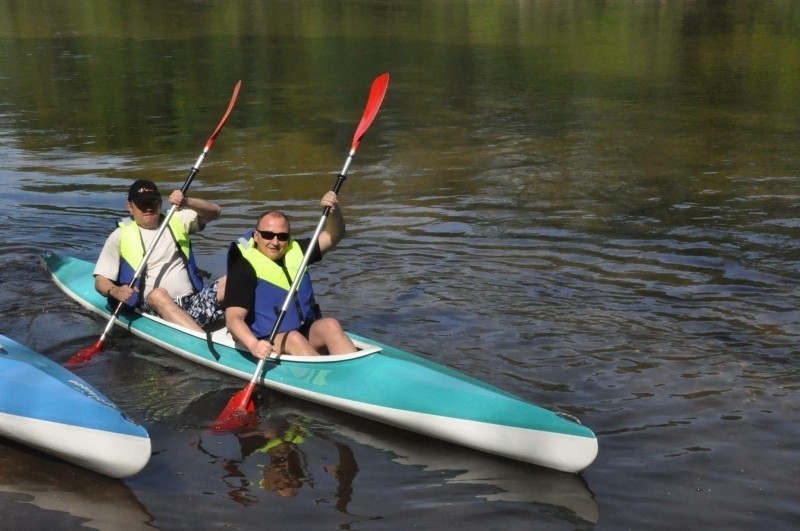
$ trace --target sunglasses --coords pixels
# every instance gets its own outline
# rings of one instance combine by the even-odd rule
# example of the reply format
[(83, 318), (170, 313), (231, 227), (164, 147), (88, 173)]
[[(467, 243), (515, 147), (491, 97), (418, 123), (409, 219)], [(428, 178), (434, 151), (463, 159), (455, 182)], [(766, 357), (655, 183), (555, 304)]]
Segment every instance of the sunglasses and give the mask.
[(289, 240), (290, 234), (287, 232), (277, 233), (270, 231), (255, 230), (261, 235), (261, 237), (267, 241), (272, 241), (276, 236), (279, 242), (285, 242)]
[(132, 200), (133, 204), (140, 210), (145, 210), (154, 209), (158, 208), (161, 204), (161, 200), (155, 199), (157, 200)]

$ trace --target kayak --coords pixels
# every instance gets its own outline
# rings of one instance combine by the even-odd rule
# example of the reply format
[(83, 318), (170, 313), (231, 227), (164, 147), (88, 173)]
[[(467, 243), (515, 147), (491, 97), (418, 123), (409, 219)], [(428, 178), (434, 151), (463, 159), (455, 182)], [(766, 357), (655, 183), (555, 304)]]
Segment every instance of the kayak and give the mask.
[(110, 400), (88, 383), (50, 359), (5, 336), (0, 335), (0, 436), (7, 438), (50, 454), (72, 463), (114, 478), (128, 477), (141, 471), (149, 461), (151, 454), (151, 443), (147, 431), (141, 426), (125, 416)]
[[(568, 472), (578, 472), (589, 466), (597, 455), (598, 445), (595, 433), (572, 417), (540, 407), (512, 394), (438, 363), (349, 332), (358, 349), (356, 353), (324, 356), (303, 356), (273, 355), (258, 376), (258, 384), (282, 393), (410, 431), (500, 456)], [(134, 334), (189, 360), (248, 381), (252, 378), (258, 362), (243, 346), (236, 343), (224, 327), (207, 333), (194, 332), (154, 316), (125, 311), (118, 314), (116, 324)], [(41, 255), (42, 263), (55, 282), (66, 294), (85, 308), (107, 319), (111, 317), (113, 311), (106, 299), (94, 290), (93, 263), (47, 251)]]
[[(400, 428), (500, 456), (568, 472), (578, 472), (589, 466), (597, 455), (598, 445), (595, 433), (572, 417), (537, 406), (505, 391), (445, 366), (387, 345), (349, 333), (359, 350), (350, 354), (311, 357), (303, 356), (273, 355), (258, 378), (258, 383), (279, 392)], [(207, 333), (195, 332), (150, 315), (125, 311), (118, 314), (116, 324), (134, 334), (189, 360), (248, 381), (252, 378), (258, 362), (244, 347), (236, 343), (224, 327)], [(106, 299), (94, 290), (93, 263), (47, 251), (41, 255), (42, 263), (55, 282), (66, 294), (85, 308), (107, 319), (111, 317), (113, 311)]]

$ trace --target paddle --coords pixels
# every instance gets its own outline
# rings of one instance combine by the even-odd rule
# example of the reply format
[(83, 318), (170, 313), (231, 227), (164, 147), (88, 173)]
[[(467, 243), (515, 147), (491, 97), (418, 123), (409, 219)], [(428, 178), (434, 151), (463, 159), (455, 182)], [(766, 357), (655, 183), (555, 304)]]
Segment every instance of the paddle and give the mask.
[[(233, 396), (215, 422), (211, 425), (210, 429), (216, 431), (232, 431), (248, 424), (255, 407), (251, 399), (253, 391), (264, 366), (266, 359), (260, 359), (251, 379), (247, 386)], [(333, 190), (338, 195), (356, 151), (360, 144), (362, 138), (376, 116), (384, 98), (389, 83), (389, 73), (384, 73), (376, 78), (373, 82), (365, 110), (355, 133), (350, 151), (342, 170), (336, 180)], [(311, 254), (310, 250), (314, 248), (325, 225), (327, 217), (330, 211), (330, 207), (325, 207), (301, 264), (297, 272), (269, 337), (268, 341), (274, 345), (275, 338), (285, 316), (289, 306), (306, 270)]]
[[(227, 121), (235, 105), (241, 85), (241, 80), (235, 86), (228, 108), (214, 131), (206, 143), (204, 148), (183, 185), (180, 191), (185, 195), (197, 173), (207, 153), (211, 148)], [(97, 342), (90, 346), (82, 349), (71, 357), (64, 365), (68, 368), (72, 368), (88, 361), (100, 352), (104, 344), (105, 338), (110, 331), (124, 303), (119, 302), (110, 318)], [(132, 287), (141, 274), (159, 239), (165, 230), (177, 207), (173, 204), (165, 217), (152, 241), (149, 245), (143, 258), (132, 279), (128, 285)]]

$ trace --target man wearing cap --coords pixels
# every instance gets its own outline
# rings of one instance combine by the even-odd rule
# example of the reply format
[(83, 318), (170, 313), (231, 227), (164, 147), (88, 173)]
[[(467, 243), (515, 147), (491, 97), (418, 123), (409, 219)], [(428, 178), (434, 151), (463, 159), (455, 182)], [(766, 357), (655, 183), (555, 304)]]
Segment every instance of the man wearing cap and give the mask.
[(127, 206), (130, 216), (122, 220), (106, 240), (94, 270), (96, 290), (107, 298), (114, 307), (119, 301), (131, 308), (139, 308), (144, 312), (157, 315), (170, 322), (198, 331), (209, 322), (225, 316), (220, 304), (224, 296), (225, 276), (205, 287), (193, 256), (189, 235), (202, 230), (207, 223), (217, 218), (221, 211), (219, 206), (207, 200), (184, 196), (180, 190), (174, 190), (167, 200), (176, 207), (176, 211), (170, 219), (167, 228), (161, 235), (133, 287), (128, 286), (152, 243), (164, 218), (161, 211), (162, 198), (155, 184), (148, 180), (137, 180), (129, 188)]

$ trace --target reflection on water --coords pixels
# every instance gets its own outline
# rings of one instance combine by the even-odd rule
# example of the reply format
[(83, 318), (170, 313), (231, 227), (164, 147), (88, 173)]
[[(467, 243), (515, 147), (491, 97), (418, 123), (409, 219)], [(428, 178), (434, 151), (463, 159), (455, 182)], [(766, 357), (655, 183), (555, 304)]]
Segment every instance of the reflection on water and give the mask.
[(493, 492), (477, 494), (476, 497), (491, 501), (503, 501), (538, 504), (552, 506), (567, 519), (577, 518), (576, 522), (597, 523), (599, 509), (592, 493), (583, 479), (579, 475), (562, 473), (521, 464), (447, 445), (427, 438), (409, 437), (407, 434), (368, 423), (361, 424), (356, 421), (347, 426), (339, 426), (338, 433), (360, 444), (370, 446), (393, 455), (393, 461), (408, 466), (415, 466), (426, 472), (443, 474), (442, 478), (446, 484), (489, 486)]
[[(48, 527), (63, 529), (77, 527), (110, 531), (119, 529), (121, 523), (125, 522), (125, 529), (137, 530), (154, 529), (151, 525), (153, 518), (131, 490), (121, 482), (81, 469), (9, 441), (0, 440), (0, 503), (4, 510), (0, 512), (0, 526), (4, 529), (19, 529), (39, 527), (35, 522), (50, 522)], [(32, 512), (18, 504), (29, 504), (47, 512)]]
[[(302, 418), (286, 418), (282, 417), (271, 421), (265, 426), (260, 425), (234, 433), (240, 447), (240, 457), (223, 459), (205, 448), (202, 438), (198, 444), (198, 449), (214, 459), (222, 462), (225, 473), (220, 479), (231, 488), (229, 495), (235, 502), (248, 505), (259, 501), (247, 492), (254, 486), (248, 481), (241, 481), (245, 476), (238, 466), (251, 456), (257, 459), (266, 458), (266, 462), (258, 465), (262, 470), (262, 477), (256, 484), (261, 488), (273, 492), (282, 497), (295, 497), (303, 486), (309, 484), (313, 487), (313, 481), (309, 472), (307, 458), (303, 452), (302, 445), (305, 439), (314, 435), (308, 428), (304, 427)], [(347, 506), (352, 497), (353, 490), (352, 483), (359, 469), (351, 449), (345, 444), (335, 444), (339, 458), (332, 464), (323, 466), (323, 470), (335, 478), (337, 483), (335, 509), (347, 515)], [(209, 443), (213, 448), (216, 436), (212, 433), (206, 433)]]
[[(373, 519), (352, 513), (349, 506), (352, 500), (364, 497), (353, 484), (360, 469), (351, 446), (328, 434), (325, 422), (315, 415), (278, 404), (270, 404), (258, 422), (232, 434), (205, 431), (196, 444), (199, 452), (208, 457), (209, 464), (217, 470), (226, 496), (239, 505), (250, 506), (263, 502), (259, 490), (283, 498), (294, 498), (306, 491), (306, 496), (312, 496), (316, 503), (329, 503), (336, 512), (349, 517)], [(189, 404), (184, 412), (184, 418), (195, 419), (208, 427), (215, 412), (225, 404), (231, 393), (226, 390), (203, 394)], [(256, 396), (256, 402), (266, 402), (264, 395)]]
[[(272, 492), (281, 497), (295, 497), (304, 489), (311, 489), (318, 500), (330, 498), (335, 510), (341, 514), (355, 515), (348, 506), (353, 501), (363, 507), (363, 499), (372, 496), (358, 483), (359, 466), (356, 455), (365, 446), (378, 450), (393, 462), (422, 471), (430, 485), (466, 485), (475, 499), (537, 504), (575, 523), (598, 522), (598, 506), (590, 489), (579, 475), (562, 473), (487, 455), (335, 412), (319, 406), (299, 403), (295, 400), (274, 397), (267, 403), (265, 393), (256, 401), (261, 403), (258, 423), (234, 434), (205, 433), (197, 443), (198, 450), (210, 458), (210, 463), (218, 469), (227, 495), (237, 503), (249, 506), (259, 502), (256, 487)], [(224, 400), (230, 393), (219, 391), (204, 394), (188, 405), (183, 416), (208, 424), (215, 411), (224, 405)], [(323, 473), (336, 484), (334, 488), (324, 487), (318, 476)], [(321, 451), (324, 465), (316, 464), (313, 456)], [(258, 477), (252, 475), (253, 469), (258, 471)]]

